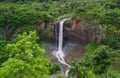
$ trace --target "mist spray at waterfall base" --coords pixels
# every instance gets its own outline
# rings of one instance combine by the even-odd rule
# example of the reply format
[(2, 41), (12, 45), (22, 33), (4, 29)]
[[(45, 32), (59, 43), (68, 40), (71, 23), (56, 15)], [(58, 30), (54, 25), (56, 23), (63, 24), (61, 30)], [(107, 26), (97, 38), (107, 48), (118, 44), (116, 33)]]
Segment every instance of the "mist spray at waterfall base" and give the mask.
[[(65, 53), (64, 53), (62, 48), (63, 46), (63, 25), (66, 20), (69, 20), (69, 18), (66, 18), (60, 21), (59, 30), (59, 36), (58, 40), (59, 38), (58, 43), (58, 50), (57, 51), (53, 51), (53, 54), (56, 58), (57, 56), (58, 62), (59, 62), (69, 67), (70, 67), (70, 65), (66, 63), (64, 57), (65, 57)], [(69, 73), (68, 69), (65, 73), (66, 76), (68, 76), (68, 71)]]

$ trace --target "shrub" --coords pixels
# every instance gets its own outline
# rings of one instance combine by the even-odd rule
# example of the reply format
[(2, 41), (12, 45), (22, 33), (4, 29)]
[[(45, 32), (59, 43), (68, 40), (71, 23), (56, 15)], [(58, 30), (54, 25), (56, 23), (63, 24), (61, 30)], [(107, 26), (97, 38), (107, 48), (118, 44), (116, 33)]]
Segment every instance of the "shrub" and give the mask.
[(112, 49), (107, 46), (102, 46), (98, 47), (95, 51), (95, 53), (94, 53), (92, 58), (93, 64), (93, 68), (94, 72), (99, 74), (104, 73), (105, 73), (111, 64), (114, 59), (116, 52)]
[(60, 70), (60, 66), (56, 63), (50, 66), (50, 74), (52, 74), (59, 73), (61, 69)]
[(116, 55), (117, 51), (115, 51), (107, 46), (103, 45), (102, 45), (98, 47), (92, 55), (88, 54), (85, 55), (82, 59), (78, 61), (75, 61), (71, 64), (74, 66), (70, 67), (69, 72), (69, 77), (84, 78), (95, 78), (95, 74), (104, 74), (109, 70), (107, 69), (111, 66), (112, 62), (114, 59)]
[(88, 68), (85, 66), (81, 65), (80, 61), (79, 63), (76, 63), (72, 66), (74, 67), (71, 67), (69, 72), (68, 75), (69, 73), (68, 77), (71, 78), (69, 77), (82, 78), (95, 78), (95, 76), (92, 70)]

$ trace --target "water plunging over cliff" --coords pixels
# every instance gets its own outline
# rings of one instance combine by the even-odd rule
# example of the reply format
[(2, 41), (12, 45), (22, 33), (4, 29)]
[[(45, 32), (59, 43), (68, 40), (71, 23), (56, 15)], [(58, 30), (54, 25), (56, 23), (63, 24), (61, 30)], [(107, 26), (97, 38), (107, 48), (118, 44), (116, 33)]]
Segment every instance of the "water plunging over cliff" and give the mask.
[[(59, 62), (69, 67), (70, 67), (70, 65), (66, 63), (64, 57), (65, 57), (65, 53), (63, 51), (63, 25), (65, 21), (69, 19), (70, 18), (64, 18), (66, 19), (62, 19), (60, 22), (59, 27), (59, 36), (57, 42), (58, 40), (58, 50), (54, 52), (54, 55), (57, 57), (58, 61)], [(68, 71), (68, 69), (65, 74), (67, 75)]]
[(64, 21), (68, 20), (69, 19), (64, 19), (60, 21), (59, 30), (59, 36), (58, 40), (59, 38), (58, 43), (58, 50), (56, 56), (57, 57), (59, 62), (66, 65), (70, 67), (70, 65), (65, 62), (64, 57), (65, 55), (62, 49), (63, 45), (63, 27)]

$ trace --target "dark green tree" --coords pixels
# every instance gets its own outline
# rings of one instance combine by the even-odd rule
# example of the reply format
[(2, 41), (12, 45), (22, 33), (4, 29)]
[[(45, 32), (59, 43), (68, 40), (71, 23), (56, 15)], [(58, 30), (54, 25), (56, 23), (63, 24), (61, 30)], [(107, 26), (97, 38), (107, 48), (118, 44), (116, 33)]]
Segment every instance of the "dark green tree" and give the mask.
[(102, 46), (98, 47), (95, 51), (95, 53), (94, 53), (92, 58), (93, 64), (93, 68), (94, 72), (99, 74), (107, 72), (108, 69), (112, 63), (112, 61), (113, 61), (116, 54), (116, 52), (112, 49), (107, 46)]
[(8, 51), (5, 50), (6, 44), (7, 46), (7, 41), (3, 40), (0, 40), (0, 67), (1, 65), (1, 64), (7, 60), (9, 56), (9, 55)]

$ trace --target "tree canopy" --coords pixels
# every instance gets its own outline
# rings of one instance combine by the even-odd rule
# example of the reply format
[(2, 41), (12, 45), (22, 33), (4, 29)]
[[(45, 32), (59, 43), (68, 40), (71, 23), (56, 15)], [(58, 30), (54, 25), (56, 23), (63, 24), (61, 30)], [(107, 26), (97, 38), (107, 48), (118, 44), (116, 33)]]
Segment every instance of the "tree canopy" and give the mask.
[(38, 37), (36, 36), (36, 32), (30, 32), (28, 36), (27, 33), (23, 33), (23, 34), (18, 36), (17, 38), (17, 42), (12, 44), (8, 44), (6, 48), (7, 50), (7, 52), (8, 50), (10, 54), (9, 58), (10, 57), (7, 61), (3, 63), (1, 68), (0, 69), (0, 77), (3, 78), (3, 77), (8, 78), (10, 77), (11, 78), (15, 77), (20, 78), (34, 78), (32, 77), (39, 78), (47, 78), (47, 76), (49, 73), (49, 62), (47, 58), (45, 56), (45, 50), (40, 48), (38, 44), (37, 43)]

